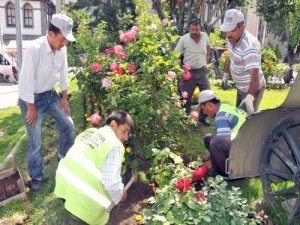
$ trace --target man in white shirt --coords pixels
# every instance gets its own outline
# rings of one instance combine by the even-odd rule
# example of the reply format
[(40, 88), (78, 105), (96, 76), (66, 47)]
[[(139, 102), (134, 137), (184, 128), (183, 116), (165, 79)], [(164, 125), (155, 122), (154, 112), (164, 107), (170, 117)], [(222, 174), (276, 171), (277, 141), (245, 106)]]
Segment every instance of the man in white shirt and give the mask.
[[(184, 56), (183, 60), (183, 64), (187, 65), (191, 68), (190, 71), (191, 75), (190, 79), (184, 79), (181, 92), (187, 92), (187, 95), (185, 107), (187, 113), (189, 114), (191, 109), (191, 102), (192, 96), (197, 86), (199, 87), (200, 91), (210, 89), (210, 84), (208, 76), (208, 70), (206, 66), (209, 62), (210, 50), (210, 42), (208, 36), (205, 32), (201, 32), (200, 20), (196, 19), (191, 19), (189, 25), (189, 33), (182, 36), (176, 46), (175, 51), (182, 51)], [(206, 120), (206, 117), (201, 113), (199, 117), (199, 121), (208, 126), (210, 125), (208, 120)]]
[[(75, 138), (75, 128), (72, 120), (70, 116), (70, 110), (67, 97), (68, 81), (68, 74), (67, 51), (66, 46), (69, 41), (75, 41), (72, 31), (73, 23), (72, 19), (63, 14), (54, 14), (52, 18), (47, 35), (34, 40), (31, 45), (26, 48), (20, 73), (19, 88), (19, 103), (27, 130), (28, 136), (28, 169), (31, 180), (31, 189), (34, 191), (39, 190), (42, 184), (44, 176), (43, 167), (42, 128), (44, 113), (48, 113), (51, 117), (55, 119), (58, 128), (60, 132), (58, 159), (63, 158), (73, 143)], [(56, 93), (54, 86), (57, 81), (62, 92), (61, 96)]]
[(229, 77), (230, 72), (237, 88), (236, 107), (239, 107), (245, 110), (249, 115), (257, 111), (258, 111), (259, 106), (262, 99), (265, 88), (265, 79), (261, 67), (261, 47), (259, 41), (245, 29), (244, 18), (244, 14), (240, 11), (236, 9), (230, 9), (226, 11), (224, 21), (220, 28), (222, 32), (225, 32), (229, 41), (228, 46), (229, 56), (229, 60), (224, 72), (222, 81), (222, 85), (226, 85)]

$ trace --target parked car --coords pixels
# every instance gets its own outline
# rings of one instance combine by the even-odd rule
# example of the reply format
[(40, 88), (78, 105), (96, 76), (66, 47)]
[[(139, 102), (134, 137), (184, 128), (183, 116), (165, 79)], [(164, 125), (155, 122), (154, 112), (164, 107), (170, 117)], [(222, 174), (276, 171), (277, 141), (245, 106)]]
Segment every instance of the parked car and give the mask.
[(0, 82), (4, 82), (17, 83), (17, 66), (16, 59), (10, 56), (4, 52), (3, 55), (1, 52), (0, 55)]

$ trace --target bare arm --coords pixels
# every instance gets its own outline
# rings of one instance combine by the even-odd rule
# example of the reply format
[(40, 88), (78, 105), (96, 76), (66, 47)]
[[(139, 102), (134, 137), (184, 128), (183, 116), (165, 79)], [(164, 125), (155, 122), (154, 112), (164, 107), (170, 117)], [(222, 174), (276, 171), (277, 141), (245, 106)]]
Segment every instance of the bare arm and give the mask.
[(206, 59), (207, 65), (209, 63), (210, 55), (210, 47), (208, 44), (207, 48), (207, 52)]
[(228, 62), (226, 66), (224, 71), (225, 73), (230, 74), (230, 60), (228, 60)]
[(257, 69), (250, 69), (249, 72), (251, 77), (251, 81), (250, 81), (248, 94), (251, 94), (254, 98), (257, 94), (259, 89), (259, 70)]
[(62, 98), (60, 104), (60, 108), (62, 108), (66, 111), (65, 112), (69, 117), (70, 113), (70, 109), (67, 98), (67, 90), (63, 91), (62, 92)]

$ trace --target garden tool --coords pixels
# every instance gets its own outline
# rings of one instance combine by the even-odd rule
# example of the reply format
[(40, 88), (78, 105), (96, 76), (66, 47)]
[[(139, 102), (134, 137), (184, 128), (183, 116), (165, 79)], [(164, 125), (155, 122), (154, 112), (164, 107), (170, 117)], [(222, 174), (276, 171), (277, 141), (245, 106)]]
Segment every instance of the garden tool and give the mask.
[[(124, 191), (128, 191), (128, 190), (134, 182), (136, 182), (138, 178), (138, 176), (136, 172), (132, 171), (132, 175), (131, 178), (124, 188)], [(113, 201), (107, 210), (109, 212), (112, 210), (115, 205), (115, 204)]]

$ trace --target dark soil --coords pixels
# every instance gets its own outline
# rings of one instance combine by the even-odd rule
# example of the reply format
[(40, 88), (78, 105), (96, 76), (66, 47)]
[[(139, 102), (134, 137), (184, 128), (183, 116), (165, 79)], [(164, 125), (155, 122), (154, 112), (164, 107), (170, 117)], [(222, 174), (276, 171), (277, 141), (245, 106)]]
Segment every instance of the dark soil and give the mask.
[(147, 198), (148, 198), (153, 195), (153, 193), (149, 185), (138, 182), (132, 185), (128, 191), (128, 196), (126, 201), (120, 203), (111, 211), (110, 218), (108, 224), (109, 225), (132, 225), (139, 224), (135, 221), (135, 217), (136, 215), (140, 215), (142, 214), (142, 210), (150, 206), (142, 201)]

